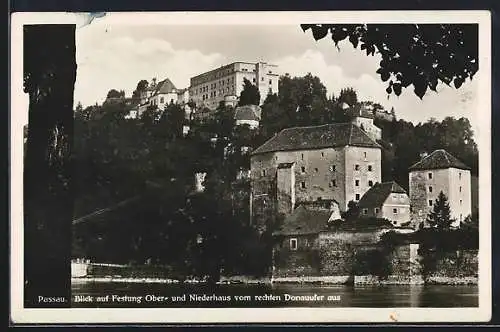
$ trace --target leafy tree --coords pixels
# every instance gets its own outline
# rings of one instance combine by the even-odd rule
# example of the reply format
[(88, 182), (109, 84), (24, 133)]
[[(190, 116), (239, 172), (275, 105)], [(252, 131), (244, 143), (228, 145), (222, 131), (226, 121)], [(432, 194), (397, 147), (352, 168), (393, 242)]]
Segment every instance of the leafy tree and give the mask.
[(140, 98), (141, 94), (141, 92), (143, 92), (148, 88), (148, 84), (149, 84), (147, 80), (140, 80), (137, 85), (135, 90), (133, 92), (132, 97), (135, 98)]
[(350, 88), (345, 88), (341, 89), (339, 97), (337, 100), (338, 103), (342, 105), (344, 103), (345, 103), (351, 107), (357, 106), (358, 102), (357, 94), (356, 92), (353, 88), (349, 87)]
[(107, 99), (112, 98), (124, 98), (125, 96), (125, 92), (122, 90), (119, 91), (114, 89), (111, 89), (107, 94)]
[(347, 221), (352, 221), (356, 220), (359, 216), (360, 214), (360, 210), (358, 205), (357, 202), (353, 201), (349, 201), (348, 203), (348, 207), (347, 211), (343, 212), (341, 217)]
[(454, 221), (451, 217), (450, 211), (450, 207), (446, 195), (441, 191), (438, 197), (433, 205), (433, 210), (429, 213), (427, 218), (427, 222), (431, 227), (441, 229), (441, 230), (445, 229), (449, 229), (451, 225)]
[(422, 99), (428, 88), (435, 91), (439, 80), (448, 85), (452, 83), (458, 89), (468, 78), (472, 79), (478, 69), (478, 24), (353, 24), (301, 24), (303, 31), (311, 30), (315, 40), (323, 39), (330, 32), (335, 45), (347, 38), (356, 49), (359, 44), (360, 50), (365, 50), (367, 55), (381, 54), (380, 67), (377, 71), (383, 81), (389, 83), (386, 90), (388, 94), (393, 93), (398, 96), (402, 93), (402, 89), (408, 87), (413, 84), (415, 94)]
[(243, 85), (243, 89), (240, 95), (239, 103), (239, 106), (250, 105), (260, 105), (260, 93), (258, 87), (245, 78), (244, 81)]

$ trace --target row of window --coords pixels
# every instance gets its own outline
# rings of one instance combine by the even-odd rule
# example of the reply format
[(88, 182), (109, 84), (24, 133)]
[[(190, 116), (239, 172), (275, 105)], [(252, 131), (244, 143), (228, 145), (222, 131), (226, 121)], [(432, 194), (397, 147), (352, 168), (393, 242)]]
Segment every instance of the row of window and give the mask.
[[(330, 165), (329, 167), (329, 171), (334, 172), (336, 171), (336, 165)], [(306, 168), (305, 166), (301, 166), (301, 173), (305, 174), (306, 172)], [(367, 168), (368, 171), (373, 171), (373, 167), (372, 165), (368, 165)], [(358, 171), (360, 170), (360, 165), (355, 165), (355, 170)], [(314, 171), (317, 172), (320, 170), (316, 167), (315, 169), (314, 167)], [(277, 156), (276, 159), (277, 161)]]
[[(431, 193), (433, 192), (433, 187), (431, 186), (428, 187), (428, 192)], [(459, 186), (459, 191), (461, 194), (462, 190), (462, 186)]]
[[(206, 86), (195, 90), (195, 94), (201, 93), (208, 92), (208, 86)], [(228, 93), (230, 87), (234, 91), (235, 88), (234, 83), (230, 86), (229, 87), (229, 83), (228, 83), (226, 88), (225, 88)], [(210, 90), (213, 90), (218, 89), (215, 86), (214, 87), (210, 87)], [(220, 95), (221, 91), (224, 91), (224, 88), (222, 88), (218, 90)], [(212, 94), (213, 93), (215, 97), (215, 95), (217, 92), (218, 91), (214, 91), (210, 93)], [(222, 85), (224, 85), (223, 83)]]
[[(396, 215), (397, 214), (400, 212), (398, 208), (393, 208), (392, 212)], [(363, 210), (363, 215), (367, 215), (368, 214), (368, 210), (369, 209), (365, 208)], [(374, 213), (377, 214), (379, 213), (380, 209), (378, 208), (374, 208)]]
[[(429, 202), (428, 203), (429, 207), (432, 207), (434, 203), (435, 202), (431, 199), (427, 201)], [(461, 198), (459, 201), (460, 206), (461, 205), (463, 204), (463, 200)]]
[[(428, 179), (433, 179), (433, 174), (434, 173), (430, 172), (428, 174)], [(458, 174), (459, 180), (463, 179), (462, 178), (462, 174), (460, 171)]]

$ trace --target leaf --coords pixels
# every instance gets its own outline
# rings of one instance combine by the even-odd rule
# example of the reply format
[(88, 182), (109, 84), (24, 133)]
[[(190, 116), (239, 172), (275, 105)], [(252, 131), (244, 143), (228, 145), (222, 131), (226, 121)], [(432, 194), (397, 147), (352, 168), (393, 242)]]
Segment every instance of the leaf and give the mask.
[(393, 93), (392, 92), (392, 90), (391, 86), (390, 86), (386, 88), (386, 92), (389, 94)]
[(302, 24), (300, 25), (302, 29), (304, 32), (311, 28), (313, 25), (309, 24)]
[(354, 34), (352, 34), (349, 36), (349, 40), (355, 49), (356, 47), (357, 49), (357, 47), (359, 43), (358, 37)]
[(401, 83), (394, 83), (392, 87), (393, 87), (394, 92), (397, 96), (401, 96), (400, 95), (402, 91), (402, 88)]
[(315, 40), (319, 40), (323, 38), (327, 35), (328, 31), (328, 28), (324, 26), (316, 26), (318, 25), (311, 27), (313, 34), (313, 36)]
[(464, 80), (461, 78), (458, 77), (454, 79), (454, 85), (456, 89), (461, 88), (459, 87), (463, 84)]
[(384, 82), (388, 80), (390, 76), (390, 75), (387, 71), (383, 71), (381, 74), (381, 78), (383, 82), (384, 80)]
[(427, 89), (427, 85), (425, 81), (426, 80), (418, 79), (414, 82), (414, 92), (421, 100), (423, 97)]

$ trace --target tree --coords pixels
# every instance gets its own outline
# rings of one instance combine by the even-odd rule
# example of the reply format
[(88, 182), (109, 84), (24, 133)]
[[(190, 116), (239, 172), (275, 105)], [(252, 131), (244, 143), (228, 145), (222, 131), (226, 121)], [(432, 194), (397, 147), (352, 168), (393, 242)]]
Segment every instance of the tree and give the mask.
[(346, 220), (347, 221), (354, 221), (359, 217), (360, 211), (359, 207), (357, 202), (353, 201), (349, 201), (348, 204), (348, 210), (342, 213), (342, 218)]
[(467, 78), (472, 79), (479, 67), (478, 60), (478, 24), (372, 24), (301, 24), (303, 31), (311, 30), (315, 40), (323, 39), (329, 32), (337, 48), (339, 42), (347, 38), (356, 49), (359, 45), (361, 50), (365, 50), (367, 55), (372, 55), (376, 53), (381, 55), (380, 68), (376, 71), (384, 82), (388, 81), (387, 94), (393, 93), (398, 96), (402, 93), (402, 89), (408, 87), (413, 84), (415, 94), (422, 99), (428, 88), (435, 91), (439, 80), (449, 86), (452, 82), (457, 90), (464, 83)]
[(134, 98), (140, 98), (141, 94), (141, 92), (144, 92), (148, 87), (148, 81), (143, 79), (144, 80), (140, 80), (137, 85), (135, 90), (133, 91), (132, 96)]
[(115, 89), (111, 89), (107, 94), (107, 98), (124, 98), (125, 96), (125, 92), (122, 90), (119, 91)]
[(243, 89), (240, 95), (240, 99), (238, 104), (239, 106), (250, 105), (260, 105), (260, 94), (259, 89), (248, 80), (245, 77), (243, 85)]
[[(24, 167), (24, 261), (24, 293), (25, 307), (67, 307), (70, 303), (70, 278), (71, 222), (73, 215), (73, 165), (72, 150), (74, 133), (73, 128), (73, 97), (76, 69), (75, 26), (60, 24), (48, 25), (24, 25), (24, 57), (23, 61), (24, 91), (29, 94), (29, 126)], [(37, 300), (39, 296), (63, 297), (67, 300), (63, 303), (43, 303)]]
[(339, 97), (337, 101), (341, 106), (344, 102), (345, 103), (351, 107), (353, 107), (357, 105), (358, 104), (358, 100), (356, 91), (353, 88), (350, 87), (341, 89)]
[(450, 211), (450, 207), (446, 195), (441, 191), (438, 197), (433, 205), (433, 210), (429, 213), (427, 218), (427, 222), (431, 227), (441, 229), (439, 230), (449, 229), (451, 225), (454, 221), (451, 217)]

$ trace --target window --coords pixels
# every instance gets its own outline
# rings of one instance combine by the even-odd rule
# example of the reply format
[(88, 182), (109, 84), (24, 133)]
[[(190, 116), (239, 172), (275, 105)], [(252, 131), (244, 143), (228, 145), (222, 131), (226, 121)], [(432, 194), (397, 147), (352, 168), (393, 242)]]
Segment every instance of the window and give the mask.
[(396, 208), (393, 209), (393, 214), (397, 214), (398, 213), (398, 209)]
[(266, 170), (262, 170), (262, 176), (266, 176)]
[(462, 186), (459, 187), (459, 192), (462, 192)]
[(368, 171), (372, 171), (373, 169), (372, 165), (368, 165)]
[(368, 182), (369, 187), (372, 187), (373, 186), (373, 182), (374, 181), (370, 180)]
[(164, 103), (164, 97), (160, 97), (160, 103)]
[(363, 214), (366, 215), (368, 214), (368, 209), (364, 208), (366, 209), (363, 209)]
[(329, 168), (331, 172), (332, 170), (332, 172), (336, 171), (336, 166), (335, 165), (331, 165)]
[(324, 152), (321, 152), (321, 156), (324, 157)]
[(355, 170), (358, 171), (360, 167), (359, 164), (356, 164), (355, 166)]
[(253, 83), (257, 82), (256, 81), (255, 77), (254, 79), (253, 77)]
[(316, 168), (314, 169), (316, 173), (320, 171), (318, 170), (320, 169)]
[(429, 172), (428, 175), (428, 179), (432, 179), (433, 178), (433, 174)]
[(432, 193), (433, 192), (433, 188), (434, 187), (430, 186), (429, 186), (428, 190), (429, 188), (429, 193)]
[(272, 80), (269, 80), (269, 84), (271, 85), (272, 84)]
[(379, 208), (375, 208), (374, 210), (376, 215), (377, 214), (379, 213)]
[(460, 203), (461, 206), (463, 201), (462, 200), (459, 201)]
[(304, 154), (302, 152), (301, 156), (301, 159), (304, 160)]
[(431, 200), (429, 200), (428, 203), (431, 208), (433, 205), (433, 201)]
[(360, 194), (356, 194), (355, 196), (355, 200), (358, 201), (359, 201), (360, 197)]
[(461, 214), (460, 213), (459, 221), (462, 222), (463, 215)]
[(301, 188), (305, 189), (306, 187), (306, 183), (305, 182), (301, 182)]
[(291, 238), (290, 241), (290, 249), (293, 250), (297, 250), (298, 246), (297, 239), (295, 238)]
[(331, 180), (329, 186), (332, 187), (336, 187), (337, 185), (336, 184), (336, 180), (334, 179), (335, 180)]
[(462, 175), (461, 171), (460, 173), (459, 171), (459, 179), (461, 179)]
[(366, 161), (367, 156), (367, 152), (364, 152), (364, 158)]
[(359, 180), (355, 180), (355, 186), (359, 186)]
[(301, 172), (304, 173), (305, 173), (305, 168), (303, 165), (301, 168)]
[(263, 78), (262, 76), (261, 81), (264, 81), (264, 77)]

